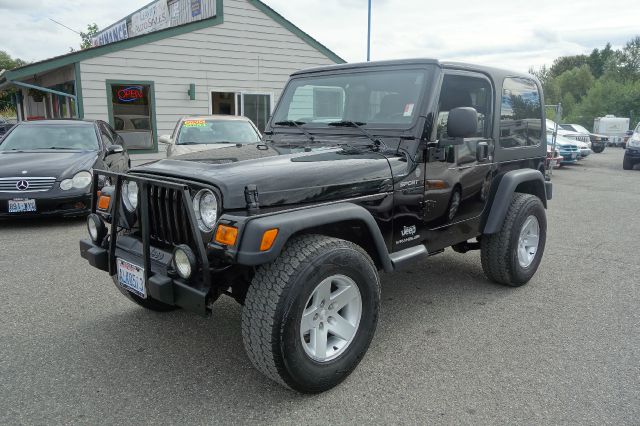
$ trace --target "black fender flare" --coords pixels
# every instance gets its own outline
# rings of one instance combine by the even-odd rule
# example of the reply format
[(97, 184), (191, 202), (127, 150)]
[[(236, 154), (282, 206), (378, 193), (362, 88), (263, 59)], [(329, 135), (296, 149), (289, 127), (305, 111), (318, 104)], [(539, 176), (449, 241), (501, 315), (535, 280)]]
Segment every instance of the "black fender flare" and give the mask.
[[(387, 247), (381, 232), (373, 217), (364, 207), (351, 203), (339, 203), (256, 217), (245, 223), (235, 262), (244, 265), (254, 266), (270, 262), (276, 259), (291, 236), (306, 229), (346, 221), (353, 220), (363, 223), (368, 230), (374, 243), (374, 248), (384, 271), (391, 272), (393, 268)], [(278, 227), (278, 235), (272, 247), (266, 251), (260, 251), (262, 237), (265, 231)]]
[(491, 207), (484, 221), (484, 225), (483, 234), (493, 234), (499, 232), (504, 221), (514, 193), (520, 184), (529, 183), (528, 190), (526, 192), (539, 197), (543, 203), (546, 210), (547, 206), (547, 200), (551, 199), (552, 187), (550, 182), (546, 182), (543, 175), (539, 170), (529, 169), (522, 169), (506, 172), (500, 179), (491, 201)]

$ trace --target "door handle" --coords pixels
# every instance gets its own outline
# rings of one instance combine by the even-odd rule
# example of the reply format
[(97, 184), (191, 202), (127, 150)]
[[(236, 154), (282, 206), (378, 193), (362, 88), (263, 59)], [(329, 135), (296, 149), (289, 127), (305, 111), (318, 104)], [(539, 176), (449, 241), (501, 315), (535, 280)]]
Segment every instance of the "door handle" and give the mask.
[(484, 161), (488, 158), (489, 154), (489, 146), (488, 142), (478, 142), (477, 147), (476, 154), (476, 158), (478, 162), (480, 162)]

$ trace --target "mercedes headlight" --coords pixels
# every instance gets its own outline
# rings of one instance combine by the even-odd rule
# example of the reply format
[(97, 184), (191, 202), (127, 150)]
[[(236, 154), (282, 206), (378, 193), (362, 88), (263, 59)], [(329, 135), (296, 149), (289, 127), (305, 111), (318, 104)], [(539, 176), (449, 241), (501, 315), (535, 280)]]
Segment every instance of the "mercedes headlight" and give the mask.
[(132, 213), (136, 210), (138, 206), (138, 202), (139, 192), (137, 183), (133, 181), (124, 181), (122, 188), (122, 197), (125, 207), (128, 211)]
[(212, 232), (218, 218), (218, 199), (212, 191), (208, 189), (203, 189), (197, 193), (193, 200), (193, 204), (199, 228), (204, 232)]
[(93, 177), (90, 171), (81, 171), (74, 175), (73, 178), (61, 181), (60, 185), (60, 189), (65, 190), (69, 190), (73, 188), (80, 189), (87, 188), (92, 182)]

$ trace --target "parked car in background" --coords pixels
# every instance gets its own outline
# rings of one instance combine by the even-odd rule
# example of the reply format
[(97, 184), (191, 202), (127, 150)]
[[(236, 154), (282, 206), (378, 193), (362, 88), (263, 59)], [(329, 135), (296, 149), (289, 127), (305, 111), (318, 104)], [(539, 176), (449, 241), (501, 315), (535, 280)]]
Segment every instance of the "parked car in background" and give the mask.
[(584, 127), (578, 124), (561, 124), (562, 129), (567, 131), (572, 132), (578, 133), (589, 136), (591, 144), (591, 150), (596, 153), (600, 153), (603, 152), (608, 142), (608, 138), (606, 135), (598, 134), (590, 132)]
[(172, 135), (164, 135), (159, 138), (159, 142), (167, 145), (167, 158), (208, 150), (233, 146), (256, 143), (261, 140), (260, 132), (250, 119), (240, 116), (218, 115), (210, 116), (195, 116), (185, 117), (179, 120)]
[[(624, 147), (628, 146), (627, 145), (628, 140), (633, 136), (634, 132), (634, 130), (627, 130), (629, 131), (625, 132), (624, 141)], [(640, 126), (640, 123), (639, 124)]]
[(557, 134), (571, 140), (582, 142), (586, 144), (591, 149), (591, 143), (589, 135), (586, 135), (578, 132), (566, 130), (552, 120), (548, 119), (546, 121), (547, 132), (553, 133), (557, 130)]
[(559, 167), (561, 165), (562, 157), (558, 149), (555, 149), (550, 145), (551, 141), (550, 139), (547, 146), (547, 155), (545, 164), (545, 168), (548, 169)]
[(0, 117), (0, 137), (1, 137), (11, 129), (16, 123), (16, 121), (11, 119), (7, 119), (3, 117)]
[(633, 169), (634, 165), (640, 162), (640, 122), (635, 129), (632, 135), (629, 139), (627, 143), (624, 157), (623, 162), (623, 170), (629, 170)]
[(122, 140), (108, 124), (102, 121), (46, 120), (47, 121), (22, 122), (13, 127), (0, 142), (0, 217), (18, 217), (42, 215), (83, 216), (90, 211), (92, 175), (94, 169), (124, 172), (129, 169), (129, 156), (122, 144)]
[(608, 142), (609, 146), (624, 146), (624, 140), (625, 134), (630, 128), (630, 118), (618, 117), (610, 114), (603, 117), (598, 117), (594, 119), (594, 125), (593, 129), (594, 133), (606, 135), (609, 140)]
[[(572, 164), (577, 163), (580, 156), (580, 150), (576, 144), (576, 140), (571, 140), (559, 135), (556, 137), (555, 148), (559, 153), (561, 157), (560, 163), (561, 165), (568, 164)], [(553, 147), (553, 134), (548, 132), (547, 135), (547, 144)]]

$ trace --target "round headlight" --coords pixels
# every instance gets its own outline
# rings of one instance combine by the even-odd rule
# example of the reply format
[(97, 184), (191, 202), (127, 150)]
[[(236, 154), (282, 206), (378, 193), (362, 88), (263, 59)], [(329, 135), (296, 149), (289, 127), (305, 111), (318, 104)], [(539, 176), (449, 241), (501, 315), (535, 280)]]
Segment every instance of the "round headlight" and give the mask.
[(90, 214), (87, 218), (87, 228), (90, 236), (93, 242), (97, 244), (100, 244), (106, 235), (107, 231), (103, 221), (98, 215), (94, 214)]
[(173, 265), (176, 271), (180, 277), (186, 280), (190, 278), (196, 266), (196, 259), (194, 254), (191, 249), (187, 246), (183, 245), (176, 246), (173, 256)]
[(139, 192), (137, 183), (133, 181), (124, 181), (122, 188), (122, 194), (124, 204), (127, 210), (132, 213), (137, 209), (138, 203), (138, 196)]
[(203, 232), (211, 232), (215, 226), (218, 216), (218, 200), (215, 194), (211, 190), (203, 189), (196, 194), (193, 203), (199, 227)]
[(72, 178), (72, 184), (73, 188), (80, 189), (85, 188), (91, 184), (92, 180), (92, 175), (90, 172), (86, 171), (82, 171), (78, 173)]
[(72, 179), (66, 179), (60, 182), (60, 189), (65, 190), (69, 190), (73, 187), (73, 183)]

